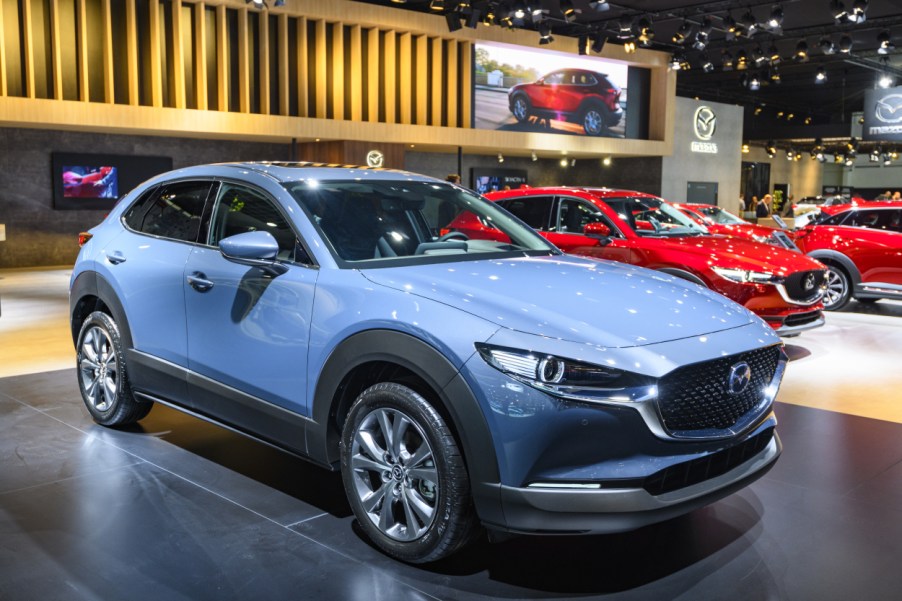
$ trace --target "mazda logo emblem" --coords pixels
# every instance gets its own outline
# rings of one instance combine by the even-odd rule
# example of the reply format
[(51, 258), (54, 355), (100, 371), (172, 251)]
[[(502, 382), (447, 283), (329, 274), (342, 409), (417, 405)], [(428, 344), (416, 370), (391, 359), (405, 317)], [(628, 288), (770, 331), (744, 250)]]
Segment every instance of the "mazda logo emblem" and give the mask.
[(876, 119), (885, 123), (894, 124), (902, 122), (902, 95), (898, 94), (891, 94), (881, 98), (876, 101), (875, 112)]
[(811, 291), (815, 286), (815, 278), (814, 274), (808, 274), (805, 279), (803, 283), (803, 287), (805, 291)]
[(372, 150), (367, 153), (366, 160), (367, 166), (376, 168), (384, 166), (384, 155), (381, 151), (377, 150)]
[(696, 137), (703, 141), (709, 140), (714, 136), (716, 125), (716, 115), (710, 107), (706, 106), (701, 106), (696, 110), (694, 118), (694, 128)]
[(748, 363), (744, 362), (740, 362), (731, 367), (727, 385), (728, 392), (733, 395), (742, 393), (749, 385), (751, 377), (751, 369)]

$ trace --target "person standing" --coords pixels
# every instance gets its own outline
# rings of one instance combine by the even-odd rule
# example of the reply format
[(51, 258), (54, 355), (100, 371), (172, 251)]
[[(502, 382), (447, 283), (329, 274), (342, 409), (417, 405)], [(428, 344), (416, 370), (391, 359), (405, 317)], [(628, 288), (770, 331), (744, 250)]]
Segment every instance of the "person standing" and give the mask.
[(446, 181), (456, 185), (461, 185), (461, 177), (459, 174), (453, 173), (448, 175), (447, 174)]
[(770, 204), (772, 200), (772, 196), (770, 194), (766, 194), (757, 204), (755, 208), (757, 218), (767, 218), (770, 214)]
[(738, 215), (741, 217), (743, 213), (746, 209), (746, 205), (745, 201), (744, 194), (740, 194), (738, 202), (738, 208), (739, 210)]

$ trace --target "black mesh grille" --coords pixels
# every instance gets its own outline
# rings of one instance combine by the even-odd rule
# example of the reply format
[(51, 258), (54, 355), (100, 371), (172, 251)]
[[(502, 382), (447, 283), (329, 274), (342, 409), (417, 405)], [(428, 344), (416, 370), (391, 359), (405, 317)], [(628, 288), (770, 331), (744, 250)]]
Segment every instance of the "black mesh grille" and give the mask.
[(792, 314), (786, 317), (782, 323), (786, 326), (802, 326), (813, 322), (819, 319), (821, 315), (820, 311), (817, 310), (813, 311), (809, 311), (801, 313)]
[[(780, 353), (779, 347), (774, 346), (678, 368), (662, 378), (659, 383), (658, 405), (665, 427), (672, 432), (680, 432), (700, 430), (723, 430), (731, 427), (761, 403), (764, 389), (771, 381), (778, 365)], [(731, 394), (728, 390), (731, 368), (741, 362), (747, 362), (751, 369), (751, 378), (744, 390), (737, 394)]]
[(813, 270), (793, 273), (786, 278), (784, 285), (787, 294), (791, 299), (802, 302), (810, 301), (818, 296), (819, 290), (825, 279), (825, 272), (822, 270)]
[(769, 428), (764, 431), (735, 446), (722, 450), (700, 458), (666, 468), (646, 478), (642, 487), (654, 496), (693, 485), (724, 474), (753, 457), (765, 448), (773, 438), (774, 428)]

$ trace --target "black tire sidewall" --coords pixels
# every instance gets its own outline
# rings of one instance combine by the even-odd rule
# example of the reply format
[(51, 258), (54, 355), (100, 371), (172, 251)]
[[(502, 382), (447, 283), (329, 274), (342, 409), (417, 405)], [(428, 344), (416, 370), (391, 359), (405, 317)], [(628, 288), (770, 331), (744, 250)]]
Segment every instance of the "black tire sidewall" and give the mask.
[[(100, 311), (95, 311), (86, 318), (79, 331), (76, 346), (76, 361), (78, 385), (84, 403), (95, 422), (102, 425), (111, 426), (122, 425), (136, 421), (146, 415), (152, 405), (151, 403), (138, 403), (133, 399), (128, 379), (124, 352), (118, 326), (110, 316)], [(81, 362), (83, 358), (83, 341), (88, 331), (94, 327), (100, 327), (110, 338), (112, 350), (116, 357), (117, 367), (117, 385), (116, 396), (107, 411), (98, 411), (88, 399), (81, 374)]]
[[(341, 443), (341, 467), (343, 483), (348, 500), (362, 529), (375, 545), (391, 556), (410, 563), (423, 563), (440, 559), (457, 549), (469, 535), (471, 518), (469, 510), (471, 506), (469, 483), (462, 457), (443, 418), (423, 397), (406, 386), (390, 383), (380, 383), (367, 388), (357, 399), (350, 410), (342, 432)], [(360, 424), (369, 413), (380, 408), (397, 410), (416, 423), (422, 431), (432, 449), (435, 464), (439, 477), (435, 518), (424, 535), (415, 541), (406, 542), (393, 539), (383, 533), (370, 521), (358, 498), (350, 463), (353, 438)]]

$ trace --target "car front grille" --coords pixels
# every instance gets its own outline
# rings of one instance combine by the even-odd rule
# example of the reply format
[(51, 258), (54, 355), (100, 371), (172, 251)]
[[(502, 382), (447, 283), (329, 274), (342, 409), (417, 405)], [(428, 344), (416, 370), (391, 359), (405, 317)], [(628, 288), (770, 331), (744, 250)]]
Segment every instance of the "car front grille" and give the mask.
[(813, 311), (809, 311), (788, 315), (783, 321), (783, 326), (793, 327), (802, 326), (817, 321), (821, 316), (821, 311), (817, 310)]
[(774, 434), (774, 428), (769, 428), (739, 444), (690, 461), (671, 466), (645, 478), (642, 487), (652, 495), (659, 495), (699, 483), (726, 473), (750, 459), (766, 448), (773, 438)]
[(788, 297), (796, 301), (803, 302), (809, 302), (814, 300), (820, 296), (821, 292), (821, 288), (825, 279), (825, 271), (821, 270), (813, 270), (809, 271), (797, 272), (790, 275), (785, 279), (784, 286)]
[[(755, 412), (765, 399), (765, 390), (772, 380), (777, 369), (781, 352), (777, 345), (682, 367), (661, 378), (658, 387), (658, 407), (665, 428), (674, 436), (714, 436), (731, 434), (730, 428)], [(744, 362), (750, 367), (751, 377), (744, 389), (734, 394), (729, 389), (732, 369)]]

